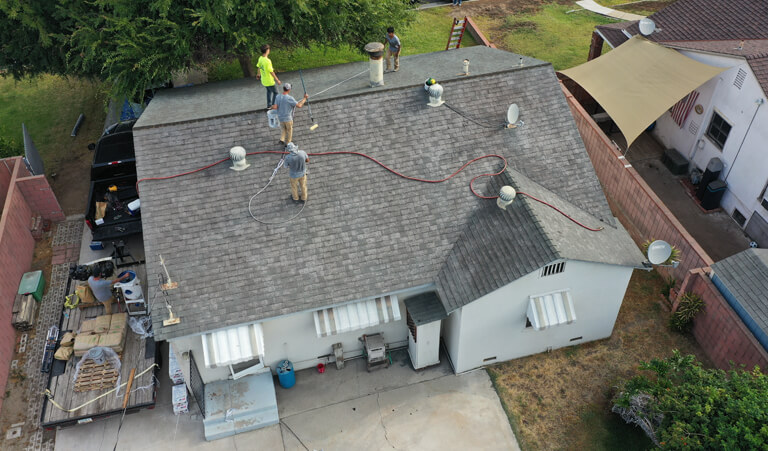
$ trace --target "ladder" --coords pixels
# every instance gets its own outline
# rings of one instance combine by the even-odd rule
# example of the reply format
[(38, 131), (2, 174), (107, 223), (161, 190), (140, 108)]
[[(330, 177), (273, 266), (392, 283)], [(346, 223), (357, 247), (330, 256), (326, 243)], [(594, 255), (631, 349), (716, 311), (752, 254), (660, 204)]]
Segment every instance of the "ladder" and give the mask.
[(445, 50), (454, 49), (459, 49), (463, 35), (467, 25), (467, 18), (466, 16), (462, 19), (454, 19), (451, 31), (447, 45)]

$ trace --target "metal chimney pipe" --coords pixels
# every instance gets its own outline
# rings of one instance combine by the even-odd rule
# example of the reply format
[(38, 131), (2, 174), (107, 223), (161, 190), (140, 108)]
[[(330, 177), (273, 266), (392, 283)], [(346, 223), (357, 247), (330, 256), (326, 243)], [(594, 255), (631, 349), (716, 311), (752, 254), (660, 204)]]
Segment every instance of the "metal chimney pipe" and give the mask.
[(370, 86), (373, 87), (384, 86), (383, 73), (383, 55), (384, 45), (379, 42), (370, 42), (363, 48), (369, 55), (369, 60), (370, 64), (369, 68), (370, 76)]

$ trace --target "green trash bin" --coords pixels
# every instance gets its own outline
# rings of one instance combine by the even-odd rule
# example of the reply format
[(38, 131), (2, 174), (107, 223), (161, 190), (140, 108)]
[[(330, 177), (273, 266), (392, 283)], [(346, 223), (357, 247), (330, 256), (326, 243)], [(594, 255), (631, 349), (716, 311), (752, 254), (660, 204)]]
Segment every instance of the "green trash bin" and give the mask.
[(22, 295), (28, 294), (32, 294), (36, 301), (40, 302), (43, 296), (45, 284), (43, 272), (39, 270), (38, 271), (28, 272), (23, 275), (19, 286), (18, 293)]

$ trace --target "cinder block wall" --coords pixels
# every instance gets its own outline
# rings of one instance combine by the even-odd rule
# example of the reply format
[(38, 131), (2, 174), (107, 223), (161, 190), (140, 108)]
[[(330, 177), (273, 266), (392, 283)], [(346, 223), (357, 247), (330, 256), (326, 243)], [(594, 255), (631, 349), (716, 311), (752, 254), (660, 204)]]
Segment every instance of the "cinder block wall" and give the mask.
[(681, 292), (689, 291), (701, 296), (705, 304), (705, 310), (696, 316), (692, 332), (697, 341), (702, 347), (712, 362), (718, 367), (724, 369), (729, 369), (731, 360), (737, 365), (744, 364), (750, 370), (757, 364), (764, 371), (768, 366), (768, 354), (719, 292), (707, 274), (704, 269), (694, 269), (688, 273), (681, 287)]
[[(51, 188), (44, 176), (30, 176), (20, 157), (0, 160), (0, 189), (2, 212), (0, 219), (0, 393), (5, 393), (10, 367), (16, 344), (16, 333), (11, 324), (12, 307), (22, 274), (30, 270), (33, 257), (35, 242), (30, 230), (33, 215), (40, 215), (49, 220), (55, 221), (64, 220), (64, 214)], [(2, 407), (2, 400), (0, 396), (0, 410)]]
[(681, 261), (677, 268), (659, 268), (664, 272), (669, 273), (679, 281), (683, 280), (689, 271), (696, 268), (708, 267), (714, 262), (657, 196), (637, 172), (621, 154), (569, 91), (561, 84), (572, 113), (591, 160), (613, 212), (628, 231), (634, 240), (639, 245), (651, 238), (664, 240), (681, 250)]

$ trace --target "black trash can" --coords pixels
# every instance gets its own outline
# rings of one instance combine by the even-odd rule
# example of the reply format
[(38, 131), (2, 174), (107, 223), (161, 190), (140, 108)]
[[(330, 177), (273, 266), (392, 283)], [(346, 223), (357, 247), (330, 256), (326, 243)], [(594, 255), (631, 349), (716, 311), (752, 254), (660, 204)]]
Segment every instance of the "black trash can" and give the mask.
[(717, 180), (723, 168), (723, 163), (718, 157), (711, 158), (701, 179), (695, 196), (702, 202), (707, 190), (708, 184), (716, 180)]
[(727, 187), (726, 181), (716, 180), (709, 183), (701, 199), (701, 206), (706, 210), (712, 210), (718, 208)]

